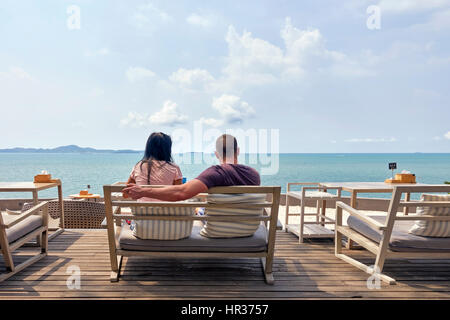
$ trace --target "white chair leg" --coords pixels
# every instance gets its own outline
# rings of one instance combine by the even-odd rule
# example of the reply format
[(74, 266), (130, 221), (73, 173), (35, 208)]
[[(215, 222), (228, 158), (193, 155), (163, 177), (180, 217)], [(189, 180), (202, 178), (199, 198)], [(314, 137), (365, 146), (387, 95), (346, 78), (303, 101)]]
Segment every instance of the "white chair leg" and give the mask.
[(304, 217), (305, 211), (305, 203), (304, 199), (301, 199), (300, 217), (299, 230), (299, 243), (303, 243), (304, 226), (304, 222), (305, 216)]
[(285, 227), (284, 225), (285, 232), (288, 232), (288, 226), (287, 228), (289, 221), (289, 196), (286, 192), (286, 208), (285, 213), (286, 211), (285, 216)]
[(319, 222), (319, 217), (321, 210), (321, 201), (319, 200), (317, 200), (316, 209), (316, 223), (319, 224), (320, 220)]

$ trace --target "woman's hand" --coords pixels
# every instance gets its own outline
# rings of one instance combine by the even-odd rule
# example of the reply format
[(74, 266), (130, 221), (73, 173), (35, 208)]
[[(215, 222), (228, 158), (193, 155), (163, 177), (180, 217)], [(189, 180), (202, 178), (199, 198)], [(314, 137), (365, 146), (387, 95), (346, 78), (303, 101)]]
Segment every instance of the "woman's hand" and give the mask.
[(125, 198), (129, 197), (136, 200), (137, 199), (147, 196), (147, 195), (150, 190), (149, 188), (144, 189), (134, 184), (127, 184), (127, 187), (122, 190), (124, 197)]

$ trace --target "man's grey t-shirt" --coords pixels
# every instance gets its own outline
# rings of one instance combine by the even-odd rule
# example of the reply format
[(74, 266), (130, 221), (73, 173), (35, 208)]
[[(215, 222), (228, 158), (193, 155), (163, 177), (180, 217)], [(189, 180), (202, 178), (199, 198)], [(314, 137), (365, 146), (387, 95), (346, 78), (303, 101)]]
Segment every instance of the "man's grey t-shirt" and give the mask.
[(217, 186), (224, 186), (247, 185), (260, 185), (260, 176), (258, 172), (254, 169), (248, 166), (239, 164), (225, 164), (219, 165), (212, 166), (207, 169), (200, 174), (196, 179), (201, 181), (209, 188), (207, 189)]

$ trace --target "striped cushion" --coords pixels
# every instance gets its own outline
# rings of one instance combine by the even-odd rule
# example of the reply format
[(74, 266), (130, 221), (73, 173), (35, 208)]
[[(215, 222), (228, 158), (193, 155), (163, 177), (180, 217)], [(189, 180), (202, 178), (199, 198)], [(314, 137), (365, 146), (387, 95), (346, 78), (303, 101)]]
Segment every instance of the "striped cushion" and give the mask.
[[(450, 221), (430, 221), (420, 220), (422, 221), (417, 221), (409, 231), (410, 233), (421, 236), (436, 237), (450, 237)], [(417, 214), (420, 215), (445, 216), (450, 216), (450, 208), (442, 207), (418, 207)], [(423, 194), (420, 201), (450, 201), (450, 195), (443, 195)]]
[[(261, 222), (257, 221), (222, 222), (215, 221), (211, 221), (206, 223), (200, 233), (203, 236), (211, 238), (231, 238), (252, 236), (259, 226)], [(266, 194), (212, 194), (207, 196), (207, 202), (219, 204), (234, 203), (245, 204), (260, 203), (264, 202), (266, 198)], [(263, 209), (229, 208), (207, 208), (205, 214), (210, 216), (233, 215), (253, 215), (258, 216), (262, 214)]]
[[(133, 235), (138, 238), (142, 239), (165, 240), (177, 240), (189, 237), (192, 231), (193, 221), (174, 221), (152, 220), (135, 220), (134, 223)], [(192, 216), (194, 212), (193, 208), (185, 207), (132, 207), (132, 213), (139, 215), (157, 215), (180, 216)]]

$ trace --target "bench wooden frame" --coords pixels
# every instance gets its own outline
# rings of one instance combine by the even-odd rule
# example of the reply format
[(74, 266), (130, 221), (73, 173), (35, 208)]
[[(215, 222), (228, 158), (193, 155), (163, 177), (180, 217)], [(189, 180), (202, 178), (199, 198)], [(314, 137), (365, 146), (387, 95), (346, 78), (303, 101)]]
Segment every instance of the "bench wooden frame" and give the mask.
[[(281, 187), (261, 186), (244, 186), (216, 187), (208, 190), (208, 194), (219, 194), (263, 193), (272, 195), (271, 200), (260, 204), (246, 204), (242, 205), (234, 204), (214, 204), (203, 201), (197, 202), (147, 202), (125, 201), (113, 201), (111, 197), (111, 192), (121, 192), (125, 185), (106, 185), (103, 187), (104, 193), (107, 225), (109, 246), (111, 267), (111, 282), (117, 282), (119, 279), (123, 256), (145, 256), (153, 258), (234, 258), (249, 257), (260, 258), (264, 273), (266, 283), (270, 284), (274, 284), (273, 269), (272, 271), (275, 241), (277, 226)], [(118, 238), (120, 234), (122, 221), (126, 219), (139, 220), (173, 220), (192, 221), (196, 220), (205, 221), (237, 221), (252, 220), (263, 221), (268, 230), (267, 243), (267, 250), (260, 252), (190, 252), (168, 251), (160, 252), (125, 250), (119, 248)], [(228, 208), (232, 207), (241, 208), (266, 208), (271, 210), (263, 210), (263, 215), (259, 216), (249, 216), (245, 215), (233, 216), (177, 216), (120, 214), (120, 207), (183, 207)], [(162, 186), (141, 186), (144, 187), (164, 187)]]
[[(16, 215), (14, 220), (6, 224), (1, 214), (0, 215), (0, 241), (1, 249), (4, 259), (7, 271), (7, 273), (0, 274), (0, 282), (4, 281), (34, 263), (47, 256), (48, 250), (48, 202), (41, 202), (41, 203), (18, 215)], [(7, 238), (6, 229), (12, 227), (30, 216), (35, 214), (40, 211), (41, 211), (40, 215), (42, 216), (43, 222), (42, 226), (30, 232), (11, 243), (10, 244)], [(17, 249), (31, 240), (39, 237), (38, 243), (42, 251), (36, 255), (17, 265), (14, 264), (12, 253)]]
[[(425, 216), (409, 215), (397, 216), (397, 212), (399, 208), (424, 207), (450, 207), (450, 202), (427, 202), (419, 201), (401, 200), (403, 193), (419, 193), (428, 192), (435, 193), (450, 192), (450, 186), (437, 185), (435, 186), (411, 186), (399, 186), (395, 187), (391, 199), (385, 222), (381, 223), (375, 220), (361, 212), (341, 202), (337, 202), (336, 207), (335, 250), (335, 256), (364, 271), (369, 274), (374, 274), (384, 281), (390, 284), (395, 284), (396, 280), (382, 273), (384, 265), (386, 259), (390, 258), (431, 259), (450, 259), (450, 253), (425, 251), (421, 252), (400, 252), (389, 250), (389, 244), (395, 221), (406, 220), (450, 221), (450, 216)], [(376, 256), (374, 267), (370, 267), (342, 253), (342, 237), (345, 236), (349, 239), (356, 242)], [(347, 226), (343, 226), (342, 221), (343, 210), (365, 222), (372, 228), (382, 233), (381, 241), (378, 243), (368, 238)]]

